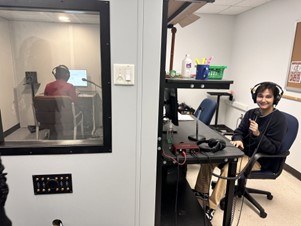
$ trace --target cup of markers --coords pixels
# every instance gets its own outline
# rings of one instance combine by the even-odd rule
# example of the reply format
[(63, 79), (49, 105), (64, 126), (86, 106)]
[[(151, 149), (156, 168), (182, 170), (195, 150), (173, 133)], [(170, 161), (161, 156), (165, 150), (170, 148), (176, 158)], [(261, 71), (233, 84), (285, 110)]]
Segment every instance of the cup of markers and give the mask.
[(196, 79), (199, 80), (207, 80), (208, 78), (209, 70), (209, 66), (211, 61), (213, 57), (209, 57), (207, 61), (206, 58), (202, 58), (201, 64), (197, 58), (196, 59)]

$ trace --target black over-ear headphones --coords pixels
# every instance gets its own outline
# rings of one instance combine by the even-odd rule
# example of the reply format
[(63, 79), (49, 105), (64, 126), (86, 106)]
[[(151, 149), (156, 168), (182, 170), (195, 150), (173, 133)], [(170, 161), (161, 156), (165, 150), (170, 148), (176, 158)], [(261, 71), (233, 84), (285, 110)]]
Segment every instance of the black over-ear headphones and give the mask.
[(265, 85), (275, 86), (278, 90), (278, 93), (275, 97), (275, 95), (273, 92), (274, 98), (274, 103), (272, 104), (277, 105), (281, 98), (284, 92), (282, 88), (278, 84), (271, 82), (261, 82), (263, 83), (259, 83), (254, 86), (251, 90), (252, 100), (253, 98), (254, 103), (256, 103), (256, 98), (258, 93), (259, 87)]
[(64, 65), (60, 65), (58, 66), (54, 68), (53, 67), (52, 73), (55, 77), (57, 80), (57, 78), (61, 78), (63, 74), (64, 75), (67, 74), (69, 75), (70, 73), (68, 67)]
[[(200, 151), (216, 153), (215, 152), (222, 150), (226, 147), (226, 142), (224, 140), (216, 139), (210, 138), (212, 139), (199, 141), (198, 140), (197, 145), (199, 145)], [(206, 145), (201, 145), (205, 143)]]

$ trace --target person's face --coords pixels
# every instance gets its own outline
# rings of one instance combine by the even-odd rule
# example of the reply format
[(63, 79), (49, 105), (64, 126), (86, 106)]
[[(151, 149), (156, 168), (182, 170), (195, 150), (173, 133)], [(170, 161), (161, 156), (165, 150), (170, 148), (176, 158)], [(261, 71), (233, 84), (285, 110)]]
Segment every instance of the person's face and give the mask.
[(265, 111), (273, 109), (274, 97), (273, 92), (271, 90), (267, 89), (262, 92), (257, 93), (256, 102), (260, 109), (263, 109), (261, 110)]

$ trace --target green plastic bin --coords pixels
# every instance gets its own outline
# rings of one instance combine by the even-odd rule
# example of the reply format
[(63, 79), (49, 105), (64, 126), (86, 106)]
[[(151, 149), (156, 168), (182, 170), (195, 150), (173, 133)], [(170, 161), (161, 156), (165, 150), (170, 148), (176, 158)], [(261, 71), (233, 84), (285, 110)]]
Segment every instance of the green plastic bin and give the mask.
[(223, 77), (224, 69), (228, 68), (226, 67), (228, 66), (215, 66), (211, 65), (210, 64), (209, 69), (208, 79), (217, 80), (221, 80)]

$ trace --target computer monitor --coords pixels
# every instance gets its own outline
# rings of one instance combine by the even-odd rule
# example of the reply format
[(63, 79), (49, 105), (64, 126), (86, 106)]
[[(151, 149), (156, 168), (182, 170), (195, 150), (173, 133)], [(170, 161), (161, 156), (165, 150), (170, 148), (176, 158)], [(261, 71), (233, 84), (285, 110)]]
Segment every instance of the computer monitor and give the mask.
[(165, 113), (165, 117), (170, 119), (175, 126), (177, 126), (179, 125), (178, 118), (178, 104), (177, 93), (177, 89), (173, 88), (165, 88), (164, 93), (164, 97)]
[(87, 71), (83, 69), (71, 69), (70, 72), (70, 77), (68, 81), (69, 84), (70, 82), (73, 86), (81, 88), (88, 87), (88, 85), (87, 81), (84, 81), (83, 82), (83, 77), (86, 80), (87, 78)]

